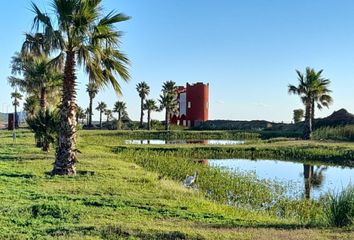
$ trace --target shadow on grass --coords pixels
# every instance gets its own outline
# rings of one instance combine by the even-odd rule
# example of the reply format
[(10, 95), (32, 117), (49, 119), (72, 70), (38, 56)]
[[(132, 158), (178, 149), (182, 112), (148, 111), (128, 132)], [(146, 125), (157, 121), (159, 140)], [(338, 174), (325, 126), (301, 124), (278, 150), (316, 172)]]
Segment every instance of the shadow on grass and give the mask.
[(35, 178), (36, 176), (32, 174), (20, 173), (0, 173), (0, 177), (18, 178), (27, 178), (25, 179)]

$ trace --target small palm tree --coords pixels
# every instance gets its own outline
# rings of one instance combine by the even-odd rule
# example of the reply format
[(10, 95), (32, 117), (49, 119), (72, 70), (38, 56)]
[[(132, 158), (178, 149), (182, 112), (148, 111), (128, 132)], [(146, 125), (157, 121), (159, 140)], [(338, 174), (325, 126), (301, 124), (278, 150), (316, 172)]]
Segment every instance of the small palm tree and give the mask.
[(178, 110), (177, 87), (174, 81), (168, 81), (164, 82), (161, 95), (159, 100), (160, 104), (160, 110), (166, 109), (165, 110), (165, 130), (169, 130), (170, 128), (170, 119), (171, 115), (177, 112)]
[(122, 117), (126, 115), (127, 115), (126, 106), (125, 102), (121, 101), (117, 101), (114, 106), (113, 112), (119, 113), (118, 114), (118, 129), (120, 129), (122, 124)]
[(105, 114), (107, 118), (106, 119), (106, 123), (108, 123), (113, 116), (112, 114), (112, 110), (108, 109), (107, 108), (104, 112), (104, 114)]
[(45, 111), (39, 111), (33, 118), (29, 118), (26, 120), (29, 126), (35, 134), (35, 138), (39, 141), (41, 142), (41, 144), (42, 150), (48, 152), (50, 148), (50, 145), (55, 143), (57, 139), (58, 130), (59, 122), (59, 115), (57, 111), (53, 111), (48, 109)]
[(98, 87), (96, 83), (92, 81), (88, 83), (90, 84), (85, 85), (87, 86), (86, 91), (88, 93), (89, 97), (89, 104), (88, 127), (92, 127), (92, 122), (93, 100), (97, 94), (98, 92)]
[(102, 128), (102, 115), (106, 109), (107, 107), (106, 103), (102, 102), (99, 102), (97, 108), (96, 106), (96, 111), (97, 109), (100, 113), (100, 128)]
[(151, 113), (154, 111), (158, 111), (159, 109), (155, 101), (156, 100), (151, 99), (147, 99), (145, 102), (144, 106), (144, 110), (147, 110), (147, 116), (148, 130), (151, 130), (152, 126), (151, 125)]
[(76, 113), (76, 119), (78, 123), (80, 119), (81, 121), (82, 119), (82, 124), (84, 124), (84, 120), (86, 117), (85, 111), (79, 106), (77, 106)]
[(146, 82), (141, 82), (136, 85), (136, 89), (139, 94), (140, 100), (141, 100), (140, 109), (140, 128), (143, 128), (143, 124), (144, 106), (144, 101), (146, 97), (147, 97), (150, 92), (150, 88)]
[(11, 98), (13, 99), (13, 103), (12, 103), (14, 107), (14, 124), (15, 128), (18, 128), (19, 127), (19, 123), (17, 113), (17, 107), (19, 106), (20, 102), (21, 99), (22, 101), (22, 97), (21, 93), (19, 93), (16, 89), (16, 91), (11, 93)]
[(295, 94), (300, 96), (302, 101), (305, 106), (305, 118), (304, 139), (310, 139), (311, 134), (313, 130), (314, 119), (315, 113), (315, 107), (321, 109), (324, 107), (328, 107), (333, 101), (332, 97), (328, 94), (332, 93), (329, 89), (330, 80), (322, 77), (323, 70), (316, 72), (314, 69), (307, 67), (305, 76), (300, 71), (296, 70), (298, 77), (299, 82), (298, 86), (290, 85), (288, 86), (288, 90), (289, 94)]
[(53, 175), (74, 175), (76, 172), (75, 165), (77, 161), (75, 142), (76, 144), (76, 88), (76, 69), (77, 65), (81, 66), (88, 72), (90, 80), (96, 82), (99, 86), (111, 84), (117, 93), (121, 93), (121, 89), (116, 77), (117, 76), (121, 77), (124, 81), (128, 81), (130, 77), (128, 71), (129, 59), (119, 50), (121, 43), (121, 33), (115, 29), (115, 24), (128, 20), (130, 18), (123, 14), (112, 11), (106, 15), (103, 14), (102, 0), (51, 0), (50, 3), (54, 14), (50, 15), (40, 10), (36, 4), (32, 4), (35, 15), (33, 28), (39, 30), (41, 26), (44, 31), (43, 35), (48, 36), (47, 40), (51, 47), (53, 53), (58, 52), (60, 56), (64, 56), (64, 76), (62, 86), (62, 101), (60, 105), (60, 124), (59, 139), (55, 162), (52, 172)]

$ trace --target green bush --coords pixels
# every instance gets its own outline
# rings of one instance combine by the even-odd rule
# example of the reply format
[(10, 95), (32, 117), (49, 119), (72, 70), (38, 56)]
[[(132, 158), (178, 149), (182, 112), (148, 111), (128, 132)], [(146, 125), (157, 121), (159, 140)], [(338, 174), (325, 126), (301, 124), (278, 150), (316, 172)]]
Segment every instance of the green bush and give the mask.
[(342, 227), (352, 225), (354, 222), (354, 186), (349, 186), (349, 187), (345, 189), (341, 192), (338, 194), (329, 194), (329, 199), (326, 213), (328, 218), (329, 223), (331, 226)]
[(312, 139), (319, 140), (330, 140), (349, 141), (354, 141), (354, 125), (344, 125), (346, 126), (329, 127), (325, 127), (315, 130), (312, 134)]

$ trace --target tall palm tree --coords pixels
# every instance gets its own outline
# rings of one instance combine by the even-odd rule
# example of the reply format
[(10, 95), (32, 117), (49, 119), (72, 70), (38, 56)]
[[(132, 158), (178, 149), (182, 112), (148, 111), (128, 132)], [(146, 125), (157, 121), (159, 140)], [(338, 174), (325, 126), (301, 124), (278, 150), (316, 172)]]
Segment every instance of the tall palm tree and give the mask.
[(173, 81), (167, 81), (163, 83), (162, 93), (159, 100), (160, 104), (160, 110), (165, 109), (165, 130), (169, 130), (170, 128), (170, 118), (172, 114), (177, 112), (178, 110), (177, 89), (176, 83)]
[(136, 85), (136, 89), (139, 95), (141, 101), (140, 106), (140, 128), (143, 128), (143, 124), (144, 106), (144, 102), (145, 98), (149, 95), (150, 91), (150, 88), (147, 83), (143, 81), (144, 82), (141, 82)]
[(100, 113), (100, 128), (102, 128), (102, 115), (105, 111), (107, 107), (106, 103), (102, 102), (98, 102), (98, 106), (96, 107), (96, 111), (97, 109)]
[(18, 107), (20, 103), (19, 101), (22, 100), (22, 96), (21, 93), (19, 93), (16, 89), (16, 91), (11, 93), (11, 98), (13, 99), (14, 113), (14, 124), (15, 128), (18, 128), (19, 127), (19, 123), (17, 113), (17, 107)]
[(92, 81), (86, 85), (86, 92), (88, 93), (89, 97), (89, 112), (88, 119), (89, 119), (88, 123), (88, 127), (92, 127), (92, 115), (93, 107), (92, 109), (93, 104), (93, 100), (98, 92), (98, 87), (96, 83)]
[(147, 120), (148, 130), (151, 130), (152, 126), (151, 125), (151, 112), (156, 111), (160, 110), (159, 109), (155, 101), (156, 100), (151, 99), (147, 99), (145, 102), (144, 106), (144, 110), (147, 110)]
[(118, 129), (120, 129), (122, 124), (122, 117), (126, 115), (127, 114), (126, 110), (126, 106), (125, 102), (121, 101), (117, 101), (114, 106), (113, 112), (116, 112), (118, 115)]
[[(119, 51), (121, 33), (114, 28), (114, 24), (128, 20), (130, 18), (122, 14), (112, 11), (104, 16), (102, 12), (102, 0), (51, 0), (51, 5), (54, 13), (53, 17), (42, 11), (33, 3), (33, 10), (35, 13), (34, 24), (34, 28), (39, 30), (42, 25), (44, 31), (44, 35), (49, 37), (49, 41), (53, 49), (60, 52), (65, 58), (64, 71), (64, 78), (62, 86), (63, 93), (62, 102), (60, 106), (60, 127), (58, 141), (58, 145), (55, 162), (52, 174), (69, 175), (75, 174), (75, 164), (77, 160), (75, 143), (76, 141), (76, 119), (75, 115), (76, 101), (76, 75), (75, 71), (77, 64), (83, 66), (89, 74), (90, 80), (95, 82), (100, 86), (111, 83), (117, 93), (121, 93), (120, 86), (115, 76), (117, 74), (125, 81), (129, 81), (129, 75), (127, 67), (129, 61), (127, 57)], [(58, 25), (58, 29), (54, 28)]]
[(306, 69), (306, 75), (302, 74), (300, 71), (296, 70), (298, 77), (299, 82), (298, 86), (290, 85), (288, 86), (288, 90), (289, 94), (295, 94), (300, 96), (302, 101), (305, 106), (305, 118), (304, 139), (310, 139), (311, 134), (313, 130), (314, 119), (315, 113), (315, 107), (321, 109), (324, 107), (328, 107), (333, 101), (332, 97), (330, 96), (331, 90), (328, 89), (331, 80), (321, 77), (323, 70), (317, 72), (313, 69), (308, 67)]
[(12, 65), (13, 73), (22, 73), (24, 78), (18, 78), (14, 76), (9, 77), (8, 80), (11, 86), (15, 87), (19, 87), (21, 91), (28, 93), (32, 95), (37, 95), (39, 98), (40, 107), (42, 111), (45, 111), (48, 105), (48, 95), (59, 95), (59, 90), (62, 83), (63, 75), (60, 71), (62, 70), (61, 65), (53, 64), (52, 59), (44, 55), (36, 56), (29, 55), (25, 55), (17, 53), (13, 58)]

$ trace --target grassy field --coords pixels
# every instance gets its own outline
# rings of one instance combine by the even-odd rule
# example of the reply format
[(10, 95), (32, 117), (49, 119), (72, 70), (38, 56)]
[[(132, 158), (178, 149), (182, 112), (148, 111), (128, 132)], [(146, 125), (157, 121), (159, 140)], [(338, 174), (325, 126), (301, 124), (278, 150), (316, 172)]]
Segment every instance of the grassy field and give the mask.
[[(184, 187), (179, 180), (183, 174), (171, 176), (157, 169), (167, 169), (153, 165), (160, 159), (169, 159), (176, 162), (179, 157), (162, 154), (144, 146), (142, 154), (135, 150), (139, 146), (122, 147), (122, 136), (118, 136), (118, 132), (98, 131), (79, 131), (78, 147), (81, 152), (78, 165), (78, 175), (74, 177), (50, 177), (47, 173), (52, 169), (53, 153), (44, 153), (34, 147), (34, 140), (31, 133), (25, 131), (17, 133), (17, 141), (13, 144), (11, 132), (2, 131), (0, 135), (0, 239), (354, 239), (353, 228), (330, 228), (317, 219), (315, 225), (296, 217), (280, 216), (264, 211), (256, 211), (242, 207), (232, 207), (206, 196), (203, 191)], [(350, 144), (332, 144), (330, 148), (354, 149)], [(175, 167), (175, 172), (183, 171), (181, 165), (165, 165)], [(294, 145), (288, 142), (271, 142), (277, 145)], [(328, 144), (313, 142), (316, 147)], [(251, 143), (260, 147), (263, 143)], [(301, 148), (306, 144), (299, 142)], [(160, 161), (166, 163), (171, 161)]]

